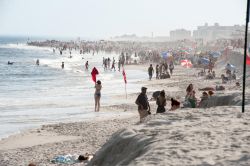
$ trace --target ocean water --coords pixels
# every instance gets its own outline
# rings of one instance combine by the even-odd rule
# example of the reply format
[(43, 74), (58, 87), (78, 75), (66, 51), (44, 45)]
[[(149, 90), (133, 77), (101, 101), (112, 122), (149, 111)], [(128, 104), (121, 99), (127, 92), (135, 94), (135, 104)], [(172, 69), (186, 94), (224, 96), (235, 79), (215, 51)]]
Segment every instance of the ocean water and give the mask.
[[(114, 100), (113, 96), (121, 94), (124, 94), (124, 83), (122, 73), (117, 71), (104, 71), (102, 67), (102, 57), (108, 57), (118, 59), (118, 55), (114, 53), (108, 54), (102, 52), (96, 55), (88, 54), (80, 55), (79, 52), (72, 51), (73, 58), (69, 58), (69, 52), (65, 51), (63, 55), (59, 55), (59, 50), (53, 53), (52, 48), (41, 48), (26, 45), (26, 39), (20, 38), (16, 38), (0, 37), (0, 139), (25, 129), (39, 126), (43, 124), (85, 120), (93, 118), (97, 116), (111, 116), (117, 114), (116, 112), (104, 112), (94, 113), (94, 84), (90, 77), (91, 70), (94, 66), (98, 69), (100, 73), (96, 78), (101, 80), (103, 88), (102, 91), (101, 105), (105, 106), (124, 103), (124, 100)], [(126, 70), (128, 83), (127, 88), (128, 93), (139, 92), (141, 85), (135, 82), (139, 80), (147, 79), (147, 75), (146, 71), (134, 70)], [(88, 59), (90, 66), (90, 71), (85, 71), (84, 64)], [(61, 70), (61, 61), (65, 62), (65, 68)], [(41, 61), (39, 67), (35, 63), (37, 58)], [(12, 65), (7, 65), (8, 60), (15, 63)]]

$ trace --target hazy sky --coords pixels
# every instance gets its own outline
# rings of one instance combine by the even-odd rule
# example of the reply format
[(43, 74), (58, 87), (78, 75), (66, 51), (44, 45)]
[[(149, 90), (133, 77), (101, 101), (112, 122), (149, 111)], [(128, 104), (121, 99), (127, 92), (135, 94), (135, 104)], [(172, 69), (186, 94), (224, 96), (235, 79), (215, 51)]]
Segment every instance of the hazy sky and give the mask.
[(125, 34), (136, 34), (139, 36), (150, 36), (152, 31), (155, 36), (169, 36), (169, 31), (178, 28), (184, 28), (190, 30), (194, 30), (198, 25), (202, 25), (206, 22), (210, 25), (217, 22), (221, 25), (231, 25), (238, 24), (242, 25), (245, 23), (246, 3), (247, 0), (0, 0), (0, 35), (13, 35), (36, 36), (51, 36), (94, 37), (108, 37)]

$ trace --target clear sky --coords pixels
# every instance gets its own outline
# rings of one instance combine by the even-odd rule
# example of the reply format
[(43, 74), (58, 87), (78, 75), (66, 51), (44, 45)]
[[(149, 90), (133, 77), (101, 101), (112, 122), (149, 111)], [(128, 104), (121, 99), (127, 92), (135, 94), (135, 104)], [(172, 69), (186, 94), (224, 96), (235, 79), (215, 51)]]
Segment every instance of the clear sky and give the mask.
[(237, 24), (242, 25), (245, 23), (246, 3), (247, 0), (0, 0), (0, 35), (13, 35), (36, 36), (60, 36), (83, 37), (110, 37), (125, 34), (135, 34), (139, 36), (150, 36), (153, 31), (154, 36), (169, 36), (169, 31), (179, 28), (184, 28), (190, 30), (194, 30), (199, 25), (204, 25), (206, 21), (210, 26), (216, 22), (222, 25), (232, 25)]

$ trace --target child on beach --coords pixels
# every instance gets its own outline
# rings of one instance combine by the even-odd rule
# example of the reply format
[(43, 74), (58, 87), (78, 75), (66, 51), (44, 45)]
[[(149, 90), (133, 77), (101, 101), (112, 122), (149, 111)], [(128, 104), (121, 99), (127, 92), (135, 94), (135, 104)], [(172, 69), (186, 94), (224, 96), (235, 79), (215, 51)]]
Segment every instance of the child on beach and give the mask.
[(140, 122), (142, 122), (142, 119), (149, 115), (150, 113), (150, 107), (146, 93), (147, 89), (146, 87), (142, 87), (141, 89), (141, 93), (140, 94), (137, 98), (135, 102), (138, 106), (138, 110), (140, 118)]
[(165, 92), (163, 89), (160, 93), (160, 94), (157, 99), (156, 102), (157, 106), (158, 104), (157, 111), (156, 113), (162, 113), (166, 111), (165, 109), (166, 103)]
[(180, 108), (180, 102), (172, 98), (171, 99), (171, 109), (168, 111), (173, 111), (179, 108)]
[(201, 99), (201, 100), (198, 105), (198, 107), (202, 108), (206, 108), (208, 103), (207, 104), (207, 99), (208, 101), (209, 97), (208, 93), (204, 91), (202, 94)]
[(101, 82), (102, 81), (98, 80), (95, 86), (95, 92), (94, 96), (95, 100), (95, 112), (99, 112), (100, 108), (100, 104), (101, 92), (102, 87)]

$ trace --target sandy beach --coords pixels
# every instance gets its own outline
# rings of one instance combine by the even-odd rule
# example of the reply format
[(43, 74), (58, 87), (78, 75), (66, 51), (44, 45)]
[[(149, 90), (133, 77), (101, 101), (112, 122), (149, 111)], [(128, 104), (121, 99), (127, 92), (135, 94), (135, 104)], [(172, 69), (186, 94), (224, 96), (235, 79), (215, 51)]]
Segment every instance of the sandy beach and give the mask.
[[(137, 108), (134, 102), (141, 89), (138, 89), (138, 93), (128, 94), (128, 100), (122, 95), (115, 96), (116, 99), (126, 100), (122, 105), (113, 105), (102, 109), (103, 112), (114, 111), (122, 113), (110, 118), (105, 118), (99, 117), (82, 122), (53, 124), (30, 130), (9, 137), (0, 141), (0, 166), (17, 165), (27, 165), (32, 162), (39, 166), (48, 165), (56, 165), (50, 162), (55, 156), (71, 154), (83, 155), (86, 153), (95, 155), (89, 165), (194, 165), (234, 165), (239, 162), (242, 165), (249, 165), (250, 161), (249, 140), (250, 136), (249, 123), (249, 104), (246, 108), (246, 114), (241, 114), (241, 106), (228, 106), (228, 103), (236, 104), (240, 105), (241, 96), (241, 88), (235, 87), (235, 83), (225, 84), (226, 90), (215, 94), (222, 97), (236, 95), (230, 98), (229, 102), (221, 100), (217, 106), (205, 109), (191, 108), (180, 109), (173, 112), (168, 111), (164, 114), (156, 115), (156, 106), (155, 101), (150, 101), (152, 115), (146, 118), (144, 123), (139, 123)], [(180, 66), (176, 66), (173, 76), (169, 79), (157, 80), (138, 82), (138, 84), (144, 84), (148, 89), (148, 97), (151, 98), (153, 91), (165, 89), (168, 101), (166, 108), (170, 109), (170, 98), (173, 97), (183, 102), (186, 88), (189, 83), (193, 83), (198, 97), (202, 94), (197, 88), (208, 86), (214, 86), (222, 81), (218, 76), (212, 80), (206, 80), (197, 76), (198, 69), (187, 69)], [(135, 68), (139, 70), (145, 70), (146, 65), (140, 66), (128, 66), (128, 68)], [(131, 113), (126, 116), (122, 114), (125, 111)], [(78, 163), (74, 165), (84, 165), (88, 163)], [(216, 70), (217, 75), (224, 71)], [(249, 97), (249, 88), (246, 93)]]

